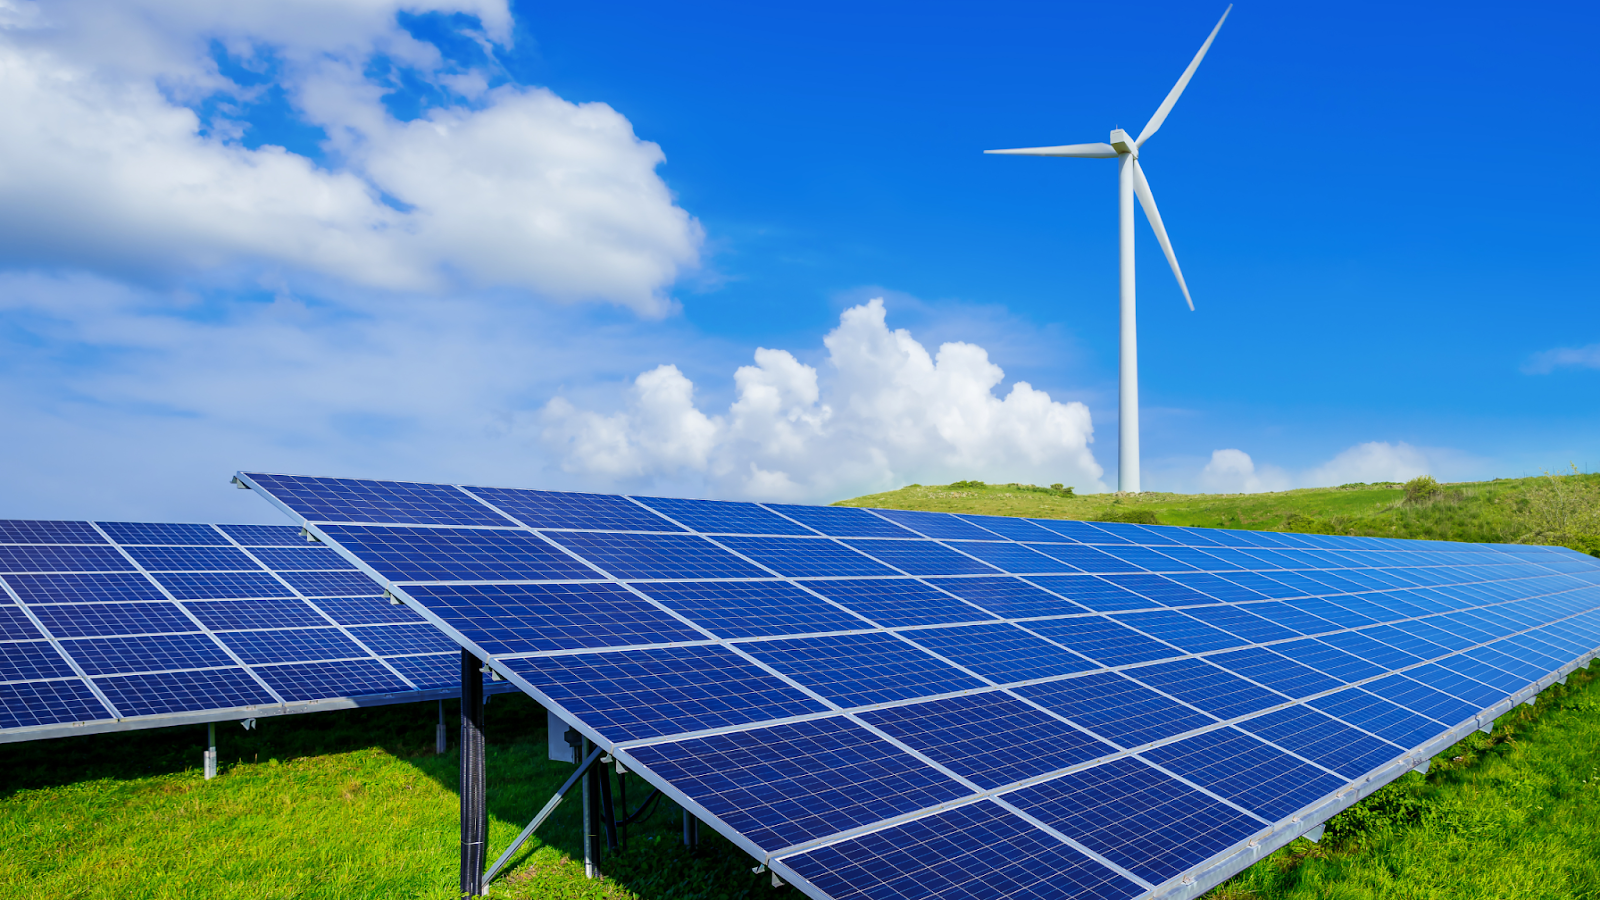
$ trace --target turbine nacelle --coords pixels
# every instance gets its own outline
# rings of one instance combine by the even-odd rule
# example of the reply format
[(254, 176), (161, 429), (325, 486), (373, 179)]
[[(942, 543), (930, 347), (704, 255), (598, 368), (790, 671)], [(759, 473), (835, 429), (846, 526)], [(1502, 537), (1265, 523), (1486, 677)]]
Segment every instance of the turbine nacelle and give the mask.
[(1125, 154), (1132, 154), (1137, 157), (1139, 148), (1137, 143), (1124, 129), (1116, 128), (1110, 133), (1109, 144), (1118, 155)]

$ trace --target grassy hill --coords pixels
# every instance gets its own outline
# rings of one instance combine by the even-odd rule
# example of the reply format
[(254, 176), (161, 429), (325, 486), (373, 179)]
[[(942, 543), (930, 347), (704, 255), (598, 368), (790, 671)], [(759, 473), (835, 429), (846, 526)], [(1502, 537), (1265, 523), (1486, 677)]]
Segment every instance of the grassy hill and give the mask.
[(1427, 478), (1404, 484), (1359, 484), (1255, 494), (1184, 494), (1162, 493), (1075, 495), (1068, 490), (1021, 484), (990, 485), (973, 480), (938, 486), (913, 485), (893, 491), (841, 501), (836, 505), (1070, 519), (1441, 540), (1557, 544), (1600, 555), (1600, 475), (1573, 474), (1442, 485)]

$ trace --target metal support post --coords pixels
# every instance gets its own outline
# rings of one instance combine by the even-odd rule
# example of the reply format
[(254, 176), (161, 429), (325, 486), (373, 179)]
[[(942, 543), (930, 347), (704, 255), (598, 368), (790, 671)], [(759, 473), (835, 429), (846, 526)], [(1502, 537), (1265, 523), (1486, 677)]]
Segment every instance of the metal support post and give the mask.
[(616, 812), (614, 804), (610, 772), (604, 765), (597, 768), (597, 780), (599, 788), (600, 810), (600, 822), (605, 832), (606, 844), (606, 852), (613, 853), (619, 849)]
[(697, 848), (699, 843), (699, 823), (697, 818), (685, 808), (683, 812), (683, 833), (682, 837), (684, 845), (692, 849)]
[(436, 754), (443, 755), (447, 750), (447, 731), (445, 723), (445, 713), (442, 698), (438, 702), (438, 709), (439, 719), (436, 730)]
[(616, 819), (619, 831), (618, 838), (620, 846), (626, 847), (627, 838), (628, 808), (626, 793), (626, 772), (618, 762), (617, 767), (617, 779), (618, 805), (622, 815)]
[[(599, 876), (596, 859), (598, 848), (598, 794), (595, 775), (595, 767), (591, 767), (584, 775), (582, 795), (583, 811), (583, 847), (586, 877), (592, 879)], [(586, 738), (583, 745), (585, 757), (591, 751), (592, 746)]]
[(461, 832), (460, 861), (460, 888), (463, 898), (483, 895), (487, 829), (485, 777), (484, 713), (481, 662), (464, 649), (461, 658), (460, 824)]
[(215, 723), (208, 723), (208, 748), (204, 753), (203, 758), (204, 778), (208, 780), (213, 779), (217, 773), (217, 756), (215, 730)]

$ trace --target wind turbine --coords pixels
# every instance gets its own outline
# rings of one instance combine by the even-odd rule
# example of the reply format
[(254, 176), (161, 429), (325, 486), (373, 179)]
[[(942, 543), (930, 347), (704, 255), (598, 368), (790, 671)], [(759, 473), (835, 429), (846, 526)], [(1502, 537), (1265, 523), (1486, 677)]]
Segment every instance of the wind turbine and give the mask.
[(1120, 128), (1111, 131), (1109, 142), (984, 151), (992, 154), (1119, 159), (1120, 325), (1119, 398), (1119, 448), (1118, 491), (1140, 492), (1133, 198), (1136, 194), (1192, 312), (1195, 307), (1138, 159), (1141, 146), (1159, 129), (1196, 71), (1232, 8), (1231, 3), (1177, 82), (1136, 139)]

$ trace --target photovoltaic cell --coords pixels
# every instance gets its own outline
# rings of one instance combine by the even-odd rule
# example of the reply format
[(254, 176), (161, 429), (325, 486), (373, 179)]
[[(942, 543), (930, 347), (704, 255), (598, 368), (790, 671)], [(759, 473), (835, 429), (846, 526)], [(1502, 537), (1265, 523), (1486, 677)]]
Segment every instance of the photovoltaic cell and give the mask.
[(835, 537), (874, 537), (913, 538), (916, 534), (866, 510), (846, 507), (823, 507), (768, 503), (763, 506), (788, 518), (795, 520), (819, 533)]
[(199, 524), (106, 522), (96, 523), (114, 541), (123, 545), (152, 545), (227, 546), (228, 540), (210, 525)]
[(1085, 608), (1099, 612), (1112, 612), (1159, 608), (1162, 604), (1098, 577), (1086, 575), (1068, 576), (1029, 576), (1028, 581), (1063, 597)]
[(323, 626), (329, 624), (311, 605), (301, 600), (290, 598), (275, 599), (202, 601), (190, 601), (183, 604), (184, 608), (206, 627), (216, 631), (273, 628), (297, 628)]
[(1115, 748), (1041, 710), (1002, 692), (988, 692), (862, 712), (861, 719), (983, 788), (994, 789), (1070, 767), (1115, 752)]
[(134, 573), (124, 574), (6, 575), (3, 580), (27, 603), (63, 603), (154, 600), (165, 600), (165, 596), (143, 576)]
[(873, 511), (877, 514), (928, 538), (940, 540), (966, 540), (991, 541), (995, 539), (994, 534), (959, 517), (946, 513), (882, 509)]
[(668, 578), (676, 579), (755, 578), (770, 577), (771, 573), (752, 564), (698, 536), (673, 534), (636, 534), (550, 531), (547, 536), (578, 554), (595, 566), (618, 578), (631, 579)]
[(212, 572), (217, 571), (260, 571), (262, 567), (240, 550), (230, 547), (129, 547), (128, 552), (139, 565), (150, 571)]
[(1099, 576), (1106, 581), (1155, 601), (1155, 605), (1178, 607), (1209, 605), (1217, 603), (1216, 599), (1184, 586), (1161, 575), (1133, 574), (1110, 574)]
[(929, 816), (825, 846), (784, 860), (812, 884), (835, 900), (903, 900), (934, 896), (956, 900), (998, 900), (1014, 896), (1045, 900), (1125, 900), (1143, 892), (1143, 887), (990, 802), (981, 802), (938, 812)]
[(813, 531), (753, 503), (677, 499), (653, 497), (635, 497), (637, 501), (693, 530), (709, 534), (784, 535), (814, 535)]
[(1128, 671), (1128, 675), (1144, 684), (1192, 705), (1220, 719), (1228, 719), (1263, 710), (1288, 701), (1285, 697), (1250, 683), (1202, 660), (1187, 659), (1157, 663)]
[(1125, 748), (1134, 747), (1215, 725), (1216, 719), (1116, 673), (1104, 672), (1016, 688), (1016, 693)]
[(847, 608), (860, 616), (885, 627), (946, 624), (992, 620), (993, 615), (914, 579), (853, 579), (849, 580), (809, 580), (798, 582), (803, 586)]
[(861, 539), (846, 539), (842, 541), (859, 551), (910, 575), (929, 576), (972, 574), (1000, 575), (999, 570), (981, 561), (957, 552), (936, 542), (920, 540)]
[(292, 597), (294, 595), (266, 571), (257, 572), (205, 573), (189, 573), (177, 572), (155, 573), (151, 576), (177, 600)]
[(218, 636), (221, 641), (237, 654), (245, 663), (253, 665), (314, 660), (347, 659), (365, 657), (369, 654), (333, 626), (315, 629), (289, 629), (227, 632)]
[(200, 634), (70, 639), (62, 642), (62, 646), (89, 675), (216, 667), (235, 665), (234, 661), (208, 637)]
[(20, 728), (68, 723), (87, 722), (112, 718), (111, 714), (80, 678), (8, 684), (0, 684), (0, 729)]
[(382, 596), (383, 588), (364, 573), (336, 571), (332, 572), (283, 572), (279, 575), (294, 590), (307, 597), (333, 597)]
[(994, 535), (1020, 542), (1061, 542), (1067, 540), (1060, 535), (1024, 519), (995, 516), (960, 514), (958, 518), (980, 527)]
[(1326, 715), (1308, 707), (1298, 706), (1273, 711), (1238, 724), (1239, 728), (1350, 779), (1355, 779), (1403, 755), (1403, 749), (1338, 722)]
[(0, 572), (13, 573), (42, 572), (96, 572), (129, 571), (135, 568), (113, 548), (102, 546), (30, 545), (0, 545)]
[(116, 635), (130, 635), (191, 632), (199, 630), (175, 603), (119, 603), (52, 605), (38, 605), (30, 608), (54, 637), (62, 638)]
[(872, 627), (871, 623), (787, 582), (778, 581), (706, 582), (637, 583), (635, 588), (700, 626), (721, 637), (731, 638), (790, 635), (856, 630)]
[(1144, 751), (1141, 757), (1244, 808), (1269, 821), (1283, 819), (1343, 787), (1345, 780), (1279, 751), (1255, 738), (1231, 728), (1223, 728), (1193, 736), (1178, 742)]
[(357, 659), (322, 662), (306, 662), (258, 666), (255, 671), (279, 694), (289, 702), (330, 697), (409, 692), (413, 689), (373, 659)]
[(278, 525), (231, 525), (225, 524), (216, 526), (240, 545), (251, 547), (268, 546), (305, 546), (306, 540), (300, 534), (300, 530), (294, 526)]
[(1110, 555), (1100, 548), (1073, 544), (1027, 544), (1031, 549), (1071, 566), (1080, 571), (1094, 573), (1143, 571), (1139, 566)]
[(323, 522), (502, 526), (510, 524), (506, 518), (454, 486), (257, 474), (247, 476), (278, 500), (309, 520)]
[(529, 527), (567, 529), (599, 529), (625, 531), (682, 532), (682, 528), (623, 497), (609, 495), (472, 487), (470, 491)]
[(1028, 574), (1070, 573), (1080, 571), (1074, 567), (1022, 545), (1013, 543), (964, 541), (951, 541), (948, 546), (965, 554), (976, 557), (986, 563), (1008, 573)]
[(537, 536), (523, 531), (446, 528), (423, 529), (356, 526), (326, 526), (326, 531), (385, 577), (400, 581), (502, 579), (554, 580), (599, 578), (599, 573)]
[(330, 548), (311, 546), (294, 547), (270, 547), (252, 548), (251, 554), (268, 568), (277, 572), (328, 570), (352, 570), (356, 568)]
[(1174, 646), (1188, 653), (1199, 653), (1243, 646), (1248, 642), (1204, 624), (1177, 611), (1163, 610), (1120, 614), (1112, 617), (1117, 621)]
[(1122, 758), (1004, 795), (1007, 800), (1099, 854), (1155, 885), (1165, 881), (1263, 829), (1263, 822), (1207, 796), (1133, 758)]
[(472, 629), (482, 650), (497, 655), (659, 643), (707, 640), (708, 636), (668, 615), (645, 599), (615, 584), (454, 584), (418, 586), (409, 593), (430, 611), (457, 629)]
[(743, 650), (778, 672), (845, 708), (981, 688), (985, 684), (906, 642), (887, 634), (854, 634), (768, 641), (745, 646)]
[(1097, 664), (1013, 625), (995, 624), (972, 627), (924, 629), (902, 632), (903, 636), (966, 669), (997, 684), (1045, 678), (1102, 668)]
[(24, 520), (0, 520), (0, 544), (107, 544), (106, 539), (87, 522)]
[(1025, 628), (1076, 652), (1107, 667), (1120, 666), (1180, 656), (1184, 652), (1109, 619), (1098, 617), (1079, 617), (1064, 619), (1027, 622)]
[(946, 802), (971, 794), (970, 790), (858, 725), (839, 719), (819, 719), (641, 747), (634, 751), (638, 760), (685, 792), (689, 797), (769, 853), (810, 840)]
[(718, 542), (735, 552), (786, 577), (890, 576), (901, 573), (838, 542), (821, 538), (721, 537)]
[(224, 668), (198, 671), (181, 671), (107, 677), (95, 679), (97, 685), (124, 716), (139, 716), (256, 706), (275, 703), (275, 699), (241, 668)]
[(1027, 618), (1072, 615), (1090, 611), (1088, 607), (1072, 602), (1029, 583), (1015, 578), (928, 578), (926, 582), (1004, 618)]

